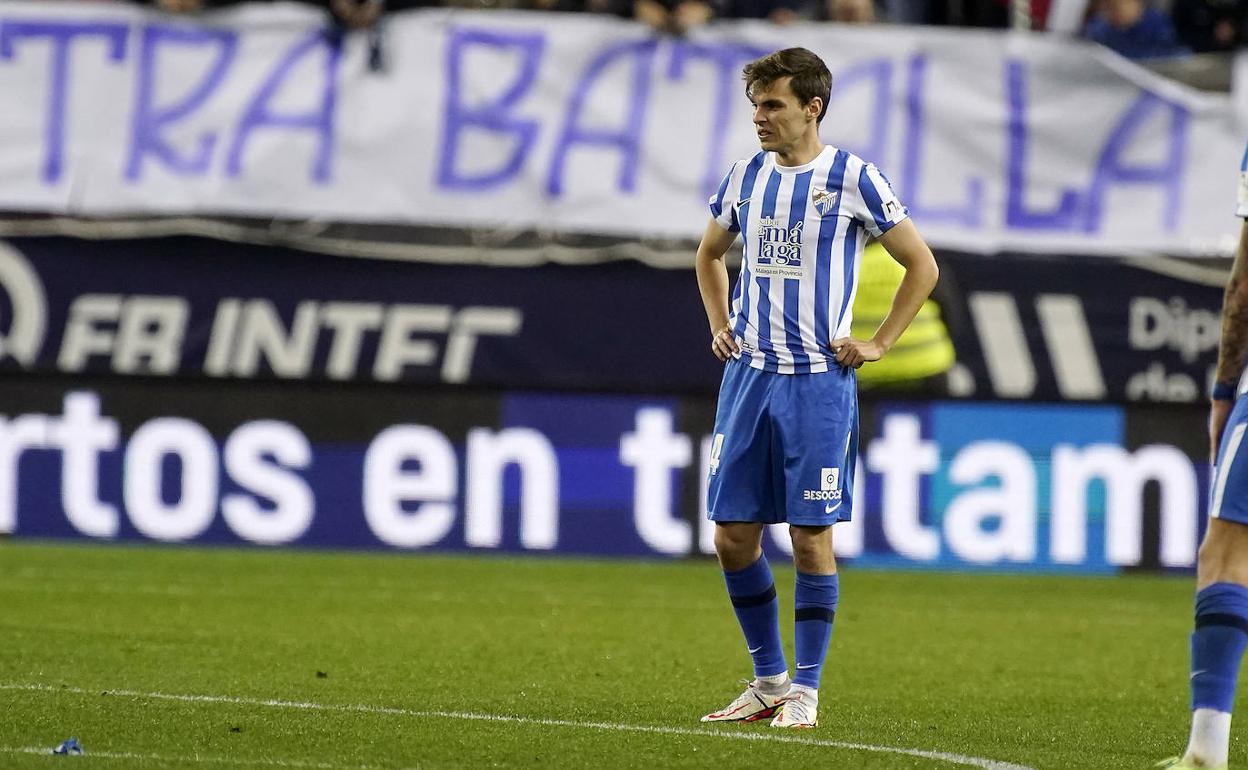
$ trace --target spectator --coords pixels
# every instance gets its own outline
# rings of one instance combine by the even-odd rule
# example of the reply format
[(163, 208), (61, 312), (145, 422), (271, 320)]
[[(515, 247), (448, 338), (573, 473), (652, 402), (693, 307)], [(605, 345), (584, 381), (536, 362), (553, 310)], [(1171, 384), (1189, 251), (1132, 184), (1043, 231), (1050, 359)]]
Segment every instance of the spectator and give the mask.
[(1193, 51), (1202, 52), (1234, 50), (1248, 42), (1248, 3), (1243, 0), (1175, 0), (1172, 10), (1172, 18), (1179, 39)]
[(200, 11), (203, 7), (203, 0), (156, 0), (155, 5), (162, 10), (173, 13), (191, 13)]
[(330, 0), (330, 9), (336, 21), (344, 27), (351, 29), (366, 29), (371, 27), (378, 21), (384, 8), (384, 0)]
[[(403, 8), (439, 4), (438, 0), (393, 0), (389, 4), (384, 0), (308, 0), (307, 4), (327, 9), (332, 15), (336, 23), (345, 28), (356, 29), (367, 29), (376, 24), (385, 8)], [(166, 12), (183, 14), (192, 13), (238, 4), (248, 0), (149, 0), (150, 4)]]
[(163, 11), (170, 13), (184, 14), (197, 13), (204, 10), (236, 4), (241, 0), (151, 0), (149, 4)]
[(702, 25), (709, 21), (713, 14), (711, 6), (703, 0), (633, 0), (633, 14), (635, 18), (661, 33), (682, 36), (692, 29)]
[(720, 10), (723, 16), (730, 18), (741, 18), (766, 19), (776, 24), (784, 25), (796, 22), (809, 15), (803, 12), (803, 0), (721, 0)]
[(873, 23), (875, 19), (875, 8), (872, 0), (827, 0), (827, 19), (834, 22), (847, 23)]
[(1157, 9), (1146, 5), (1143, 0), (1101, 0), (1097, 11), (1087, 26), (1085, 34), (1087, 38), (1112, 49), (1124, 56), (1134, 59), (1156, 58), (1179, 55), (1187, 52), (1180, 43), (1169, 17)]

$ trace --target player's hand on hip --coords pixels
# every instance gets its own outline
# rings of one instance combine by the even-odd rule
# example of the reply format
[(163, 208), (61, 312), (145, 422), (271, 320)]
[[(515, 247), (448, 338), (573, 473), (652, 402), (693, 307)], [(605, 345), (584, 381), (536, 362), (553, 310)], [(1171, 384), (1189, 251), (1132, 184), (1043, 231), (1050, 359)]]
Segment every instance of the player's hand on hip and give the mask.
[(844, 337), (832, 341), (831, 347), (835, 355), (837, 362), (843, 366), (857, 368), (870, 361), (877, 361), (882, 357), (884, 350), (880, 344), (872, 340), (858, 340), (848, 337)]
[(1235, 402), (1228, 399), (1213, 399), (1211, 403), (1209, 419), (1210, 463), (1215, 462), (1224, 429)]
[(711, 346), (712, 351), (719, 360), (725, 362), (731, 358), (739, 355), (740, 349), (729, 326), (725, 325), (714, 333)]

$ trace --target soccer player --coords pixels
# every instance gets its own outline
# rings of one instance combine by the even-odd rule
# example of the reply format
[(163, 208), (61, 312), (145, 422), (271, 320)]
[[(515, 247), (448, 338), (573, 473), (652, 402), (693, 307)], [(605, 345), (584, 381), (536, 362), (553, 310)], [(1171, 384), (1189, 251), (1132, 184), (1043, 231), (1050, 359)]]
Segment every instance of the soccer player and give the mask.
[[(726, 364), (719, 397), (710, 462), (708, 514), (716, 524), (714, 545), (756, 675), (740, 696), (702, 721), (753, 721), (770, 717), (776, 727), (814, 727), (817, 723), (818, 689), (838, 599), (838, 581), (832, 543), (832, 523), (850, 518), (858, 436), (855, 369), (884, 355), (913, 318), (937, 282), (938, 268), (931, 253), (880, 170), (847, 151), (822, 144), (818, 131), (831, 91), (831, 74), (823, 61), (806, 49), (790, 48), (766, 56), (744, 67), (745, 86), (762, 151), (733, 165), (709, 203), (711, 215), (696, 256), (697, 279), (710, 326), (712, 352)], [(870, 340), (850, 338), (851, 307), (863, 246), (874, 236), (906, 270), (891, 309)], [(778, 604), (770, 568), (761, 548), (763, 526), (788, 522), (797, 572), (795, 596), (795, 675), (791, 681), (779, 633)], [(724, 255), (740, 233), (743, 240), (743, 266), (730, 298)]]
[[(1227, 767), (1231, 715), (1240, 663), (1248, 640), (1248, 452), (1241, 447), (1248, 424), (1248, 400), (1243, 395), (1248, 387), (1248, 378), (1242, 377), (1248, 355), (1248, 222), (1242, 223), (1239, 242), (1224, 297), (1219, 355), (1211, 395), (1209, 433), (1214, 469), (1209, 525), (1198, 555), (1194, 632), (1191, 637), (1191, 687), (1192, 721), (1188, 747), (1183, 757), (1163, 761), (1160, 766), (1183, 770)], [(1242, 164), (1237, 216), (1248, 217), (1248, 151)]]

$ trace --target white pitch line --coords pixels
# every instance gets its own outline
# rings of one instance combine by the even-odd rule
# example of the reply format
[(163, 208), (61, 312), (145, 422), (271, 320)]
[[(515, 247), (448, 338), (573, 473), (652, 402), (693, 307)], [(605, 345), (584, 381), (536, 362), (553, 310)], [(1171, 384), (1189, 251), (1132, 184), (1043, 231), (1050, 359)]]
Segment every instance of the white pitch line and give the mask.
[(1035, 770), (1027, 766), (989, 759), (935, 751), (837, 741), (782, 734), (747, 732), (726, 732), (717, 730), (604, 722), (591, 722), (477, 713), (411, 709), (360, 704), (333, 704), (207, 695), (192, 695), (107, 689), (102, 690), (34, 684), (0, 683), (0, 690), (64, 693), (91, 695), (104, 693), (116, 697), (196, 703), (214, 703), (350, 713), (365, 713), (426, 718), (440, 718), (611, 731), (702, 737), (737, 740), (786, 743), (902, 755), (935, 760), (987, 770)]
[[(252, 759), (196, 755), (181, 756), (124, 752), (113, 752), (91, 750), (83, 754), (95, 758), (134, 761), (156, 761), (177, 764), (191, 762), (234, 765), (248, 765), (315, 770), (375, 770), (374, 766), (360, 765), (350, 765), (346, 766), (317, 762), (308, 762), (293, 760)], [(52, 749), (44, 747), (0, 747), (0, 754), (43, 755), (52, 755)]]

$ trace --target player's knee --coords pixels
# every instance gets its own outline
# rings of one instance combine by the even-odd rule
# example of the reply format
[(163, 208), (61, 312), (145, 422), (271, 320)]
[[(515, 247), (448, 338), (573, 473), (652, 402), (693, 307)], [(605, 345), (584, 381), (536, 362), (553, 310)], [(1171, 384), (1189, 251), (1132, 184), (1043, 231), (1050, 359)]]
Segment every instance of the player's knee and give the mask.
[(797, 538), (793, 538), (793, 559), (797, 565), (807, 564), (818, 560), (821, 550), (817, 544), (808, 539)]
[(722, 526), (716, 526), (714, 534), (714, 545), (718, 553), (734, 550), (738, 543), (738, 538), (733, 537), (733, 532), (729, 528)]
[(1202, 541), (1197, 554), (1197, 577), (1198, 589), (1221, 580), (1222, 572), (1222, 548), (1216, 537), (1207, 537)]
[(741, 528), (722, 526), (716, 526), (714, 538), (714, 545), (722, 565), (729, 569), (740, 568), (736, 565), (747, 566), (757, 559), (759, 547), (757, 540), (752, 533)]
[(1236, 524), (1228, 524), (1214, 520), (1200, 546), (1197, 557), (1198, 585), (1202, 587), (1219, 582), (1229, 582), (1248, 585), (1248, 529)]
[(833, 562), (831, 538), (827, 528), (806, 528), (792, 527), (791, 532), (794, 562), (800, 571), (824, 573)]

